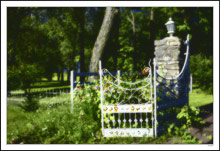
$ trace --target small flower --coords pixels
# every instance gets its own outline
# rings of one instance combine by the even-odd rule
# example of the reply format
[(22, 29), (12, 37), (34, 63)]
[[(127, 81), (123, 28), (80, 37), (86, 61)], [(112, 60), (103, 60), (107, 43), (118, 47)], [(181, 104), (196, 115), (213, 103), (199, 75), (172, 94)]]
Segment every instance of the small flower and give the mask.
[(82, 110), (81, 112), (80, 110), (80, 116), (84, 115), (83, 114)]
[(98, 90), (99, 86), (97, 86), (99, 85), (95, 86), (95, 89)]
[(113, 92), (113, 90), (115, 89), (111, 88), (111, 92)]

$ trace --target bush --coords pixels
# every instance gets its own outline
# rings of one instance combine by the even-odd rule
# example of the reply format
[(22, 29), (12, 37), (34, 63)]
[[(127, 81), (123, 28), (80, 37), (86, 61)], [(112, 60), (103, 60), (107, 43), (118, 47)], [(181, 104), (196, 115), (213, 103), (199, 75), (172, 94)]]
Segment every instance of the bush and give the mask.
[(189, 128), (194, 127), (198, 127), (204, 124), (205, 123), (202, 119), (201, 117), (198, 117), (200, 110), (194, 107), (186, 106), (185, 104), (185, 106), (181, 108), (181, 112), (176, 116), (179, 121), (180, 121), (181, 125), (177, 126), (174, 123), (169, 126), (168, 131), (169, 136), (181, 137), (181, 143), (187, 144), (191, 144), (200, 143), (202, 142), (198, 141), (196, 137), (191, 136), (189, 131), (185, 131)]
[[(39, 109), (35, 112), (30, 112), (25, 114), (27, 120), (23, 120), (21, 125), (16, 125), (16, 128), (9, 132), (8, 133), (8, 143), (12, 143), (37, 144), (81, 144), (91, 142), (93, 142), (94, 136), (96, 131), (100, 126), (100, 122), (94, 120), (89, 118), (89, 116), (85, 115), (81, 116), (78, 109), (74, 110), (73, 114), (70, 113), (70, 107), (68, 104), (67, 106), (63, 106), (56, 108), (51, 108), (47, 110), (43, 110)], [(16, 124), (20, 124), (19, 122)]]
[(18, 69), (14, 68), (12, 68), (8, 67), (7, 72), (7, 91), (10, 91), (15, 89), (19, 89), (21, 85), (20, 76), (20, 71)]
[[(74, 98), (74, 108), (71, 114), (71, 104), (62, 104), (58, 106), (54, 105), (46, 108), (41, 106), (34, 112), (25, 112), (19, 108), (13, 108), (13, 110), (9, 107), (8, 112), (10, 111), (8, 118), (12, 117), (14, 118), (8, 119), (8, 124), (10, 127), (7, 132), (7, 142), (15, 144), (21, 143), (28, 144), (129, 144), (133, 143), (138, 144), (146, 144), (153, 143), (160, 144), (168, 140), (170, 138), (166, 134), (156, 138), (156, 139), (149, 137), (138, 138), (136, 137), (127, 137), (123, 138), (119, 137), (108, 138), (102, 137), (101, 130), (100, 95), (99, 86), (97, 82), (96, 85), (86, 85), (83, 87), (77, 86), (77, 92)], [(194, 108), (190, 108), (184, 107), (178, 117), (179, 119), (186, 122), (192, 125), (201, 122), (201, 118), (196, 118), (199, 112)], [(187, 140), (185, 143), (197, 143), (195, 139), (191, 140), (191, 138), (188, 133), (184, 133), (184, 127), (178, 128), (170, 127), (170, 132), (176, 131), (177, 135), (182, 136)]]
[(29, 93), (25, 101), (22, 102), (19, 106), (23, 109), (28, 112), (32, 111), (36, 111), (39, 107), (40, 106), (39, 101), (38, 99), (34, 98), (33, 97), (31, 93)]
[(209, 93), (209, 94), (213, 93), (213, 58), (212, 56), (208, 57), (206, 57), (200, 54), (195, 55), (191, 56), (190, 57), (190, 73), (192, 73), (194, 81), (203, 91)]
[[(96, 138), (101, 136), (101, 132), (100, 111), (100, 100), (96, 89), (91, 86), (87, 86), (83, 89), (79, 89), (74, 101), (74, 109), (72, 114), (70, 111), (71, 104), (67, 104), (58, 106), (52, 106), (46, 109), (41, 107), (33, 112), (24, 113), (26, 115), (25, 119), (20, 126), (20, 121), (17, 121), (19, 125), (16, 125), (16, 128), (8, 132), (8, 143), (39, 144), (92, 144), (95, 142)], [(30, 110), (32, 111), (37, 108), (30, 108), (33, 104), (33, 98), (29, 95), (27, 102), (21, 105), (22, 108), (29, 111)], [(23, 115), (23, 110), (21, 114)]]

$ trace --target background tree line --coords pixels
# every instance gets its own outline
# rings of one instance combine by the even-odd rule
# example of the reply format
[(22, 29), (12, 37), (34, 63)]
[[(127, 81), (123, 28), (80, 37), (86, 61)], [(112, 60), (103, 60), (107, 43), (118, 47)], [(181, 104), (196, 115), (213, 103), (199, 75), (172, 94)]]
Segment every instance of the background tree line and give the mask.
[(31, 84), (46, 77), (50, 82), (54, 73), (57, 73), (59, 81), (63, 82), (63, 73), (65, 68), (68, 73), (68, 81), (70, 78), (70, 70), (77, 70), (77, 65), (80, 64), (80, 72), (89, 72), (97, 70), (92, 63), (92, 55), (96, 56), (99, 52), (95, 52), (95, 48), (99, 46), (97, 40), (106, 16), (112, 19), (107, 23), (111, 23), (105, 44), (103, 45), (102, 52), (99, 56), (103, 63), (103, 66), (107, 68), (111, 71), (121, 70), (122, 71), (141, 71), (144, 67), (148, 65), (148, 61), (154, 57), (154, 40), (163, 38), (168, 36), (165, 24), (171, 15), (177, 26), (177, 29), (174, 35), (185, 41), (187, 33), (191, 34), (190, 49), (191, 57), (190, 70), (199, 86), (210, 93), (212, 92), (213, 76), (213, 8), (209, 7), (143, 7), (137, 7), (129, 8), (127, 7), (113, 8), (107, 16), (107, 9), (103, 7), (59, 7), (7, 7), (7, 85), (8, 91), (20, 88), (25, 89), (29, 88)]

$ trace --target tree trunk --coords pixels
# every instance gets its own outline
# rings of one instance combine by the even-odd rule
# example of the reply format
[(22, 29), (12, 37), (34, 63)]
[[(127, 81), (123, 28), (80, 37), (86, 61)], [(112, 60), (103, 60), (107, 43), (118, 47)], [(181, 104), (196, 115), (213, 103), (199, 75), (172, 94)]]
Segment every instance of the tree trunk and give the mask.
[(136, 71), (137, 69), (137, 54), (136, 41), (136, 30), (134, 30), (133, 35), (133, 39), (134, 39), (133, 43), (134, 51), (133, 55), (134, 57), (134, 65), (133, 70)]
[[(85, 8), (82, 8), (81, 12), (80, 21), (80, 27), (79, 38), (80, 42), (79, 40), (80, 46), (80, 72), (85, 72), (85, 61), (84, 57), (85, 59), (84, 54), (84, 34), (85, 18)], [(83, 83), (85, 79), (85, 77), (80, 77), (80, 82)]]
[(151, 54), (146, 59), (145, 65), (148, 66), (148, 61), (150, 60), (147, 60), (154, 57), (154, 53), (151, 52), (154, 52), (154, 47), (155, 33), (154, 17), (154, 12), (153, 8), (151, 8), (150, 13), (150, 40), (149, 53), (147, 54)]
[(116, 72), (117, 68), (117, 60), (118, 52), (120, 48), (119, 39), (119, 32), (120, 18), (120, 13), (118, 10), (118, 13), (115, 17), (115, 45), (113, 57), (114, 63), (114, 69)]
[(136, 28), (135, 17), (132, 11), (131, 12), (131, 17), (132, 17), (131, 19), (128, 15), (127, 17), (128, 21), (132, 24), (133, 28), (133, 49), (134, 47), (133, 55), (134, 59), (133, 57), (134, 63), (133, 70), (136, 71), (137, 69), (137, 56), (136, 41)]
[[(105, 46), (107, 41), (110, 34), (111, 29), (113, 22), (113, 20), (116, 13), (117, 15), (117, 9), (113, 7), (107, 7), (106, 10), (102, 25), (97, 38), (94, 46), (92, 51), (92, 55), (90, 63), (89, 72), (98, 72), (98, 66), (99, 60), (100, 60)], [(89, 81), (92, 82), (94, 79), (94, 77), (89, 77)]]
[(60, 81), (60, 71), (57, 72), (57, 77), (58, 79), (56, 80)]
[(67, 69), (67, 81), (70, 82), (70, 69)]
[(65, 82), (64, 81), (64, 77), (63, 68), (61, 71), (61, 83)]

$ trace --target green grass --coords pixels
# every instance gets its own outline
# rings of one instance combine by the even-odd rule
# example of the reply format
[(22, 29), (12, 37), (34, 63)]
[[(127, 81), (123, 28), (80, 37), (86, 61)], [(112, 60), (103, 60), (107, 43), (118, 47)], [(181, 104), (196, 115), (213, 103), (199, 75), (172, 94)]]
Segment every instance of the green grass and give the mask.
[(26, 127), (24, 123), (28, 122), (27, 115), (28, 117), (28, 113), (22, 112), (24, 111), (20, 108), (18, 108), (14, 106), (8, 106), (7, 109), (7, 139), (8, 139), (7, 143), (13, 143), (14, 139), (18, 138), (17, 137), (16, 134), (18, 133), (18, 129), (23, 128), (21, 127), (25, 128)]
[[(91, 117), (89, 115), (81, 118), (79, 115), (82, 105), (74, 111), (76, 113), (70, 114), (70, 104), (54, 108), (55, 107), (49, 107), (49, 103), (55, 103), (62, 102), (70, 100), (70, 94), (62, 94), (62, 96), (48, 97), (41, 96), (40, 103), (42, 107), (36, 112), (25, 112), (20, 108), (15, 106), (22, 101), (15, 101), (7, 100), (7, 143), (36, 143), (45, 144), (58, 143), (62, 144), (69, 143), (75, 144), (79, 143), (90, 144), (96, 143), (105, 144), (132, 144), (130, 143), (139, 144), (145, 144), (149, 143), (154, 144), (160, 144), (169, 141), (170, 138), (167, 136), (161, 136), (156, 139), (148, 138), (105, 138), (101, 137), (101, 131), (96, 131), (97, 123), (100, 127), (99, 121), (91, 120)], [(213, 102), (213, 96), (202, 92), (199, 88), (193, 89), (193, 93), (189, 93), (189, 105), (191, 106), (198, 107), (209, 104)], [(181, 143), (181, 141), (175, 142), (172, 143)], [(54, 89), (51, 86), (50, 89)], [(47, 88), (41, 88), (44, 89), (49, 89)], [(88, 104), (85, 105), (88, 106)]]
[(37, 82), (31, 85), (31, 87), (50, 87), (57, 86), (70, 85), (70, 82), (65, 82), (61, 83), (60, 81), (55, 81), (47, 82), (49, 81), (46, 81), (42, 82)]
[[(52, 81), (48, 81), (48, 79), (44, 78), (40, 79), (42, 80), (42, 82), (38, 82), (31, 84), (30, 92), (43, 91), (57, 89), (64, 89), (69, 88), (70, 90), (70, 80), (68, 83), (67, 78), (67, 72), (64, 72), (64, 81), (63, 83), (60, 81), (56, 81), (58, 80), (57, 73), (54, 73), (53, 76)], [(22, 90), (13, 90), (10, 92), (15, 93), (23, 93), (26, 91)], [(78, 82), (80, 81), (80, 77), (76, 77), (76, 81)], [(88, 80), (88, 77), (86, 77), (85, 80)]]
[(189, 104), (190, 106), (199, 107), (209, 104), (213, 103), (213, 95), (207, 94), (203, 92), (198, 88), (196, 89), (195, 89), (191, 92), (189, 92)]
[[(43, 104), (59, 103), (66, 102), (70, 100), (70, 94), (68, 93), (62, 93), (61, 91), (60, 95), (58, 91), (56, 96), (53, 95), (53, 97), (51, 93), (51, 95), (48, 94), (47, 96), (43, 95), (41, 95), (38, 97), (37, 97), (40, 103)], [(23, 101), (25, 101), (25, 97), (11, 97), (7, 98), (7, 106), (16, 106), (22, 102)]]
[[(54, 125), (59, 125), (62, 130), (62, 125), (69, 126), (67, 122), (69, 121), (65, 120), (67, 123), (62, 123), (62, 117), (64, 117), (70, 110), (69, 105), (67, 106), (61, 106), (57, 108), (54, 108), (40, 109), (35, 112), (25, 112), (20, 108), (18, 108), (14, 106), (8, 106), (7, 109), (7, 142), (8, 144), (21, 143), (25, 140), (25, 143), (45, 143), (46, 139), (50, 139), (51, 135), (55, 136), (55, 133), (57, 133), (56, 129), (54, 129)], [(53, 133), (49, 134), (45, 131), (43, 130), (47, 128), (51, 127), (50, 128)]]
[[(57, 73), (53, 73), (52, 81), (58, 81), (58, 78)], [(68, 76), (67, 72), (64, 72), (63, 80), (66, 81), (67, 81)], [(49, 79), (45, 78), (40, 79), (43, 81), (47, 81)], [(79, 77), (76, 78), (79, 79)], [(61, 78), (61, 77), (60, 76), (60, 78)]]
[[(50, 91), (60, 89), (62, 92), (63, 90), (61, 89), (70, 89), (70, 85), (66, 86), (61, 86), (53, 87), (49, 87), (41, 88), (43, 87), (39, 88), (32, 88), (31, 87), (30, 92), (36, 92), (49, 90)], [(15, 90), (11, 91), (12, 95), (14, 93), (18, 94), (19, 93), (23, 93), (26, 91), (22, 90)]]
[[(52, 81), (57, 81), (58, 79), (57, 73), (53, 73)], [(62, 73), (65, 75), (63, 75), (64, 81), (67, 81), (67, 74), (68, 76), (67, 72)], [(47, 81), (49, 79), (45, 78), (40, 79), (43, 81)], [(61, 79), (61, 76), (60, 77)]]
[(125, 138), (116, 137), (114, 138), (105, 138), (101, 136), (100, 125), (99, 121), (91, 120), (90, 116), (83, 115), (81, 118), (76, 110), (74, 114), (69, 113), (69, 105), (61, 107), (55, 108), (51, 108), (44, 110), (41, 109), (36, 112), (25, 112), (19, 108), (13, 107), (11, 106), (7, 108), (8, 113), (7, 116), (7, 144), (17, 144), (21, 143), (28, 144), (86, 144), (150, 144), (160, 144), (168, 140), (168, 136), (163, 136), (156, 139), (150, 137), (148, 138), (131, 138), (133, 137)]

